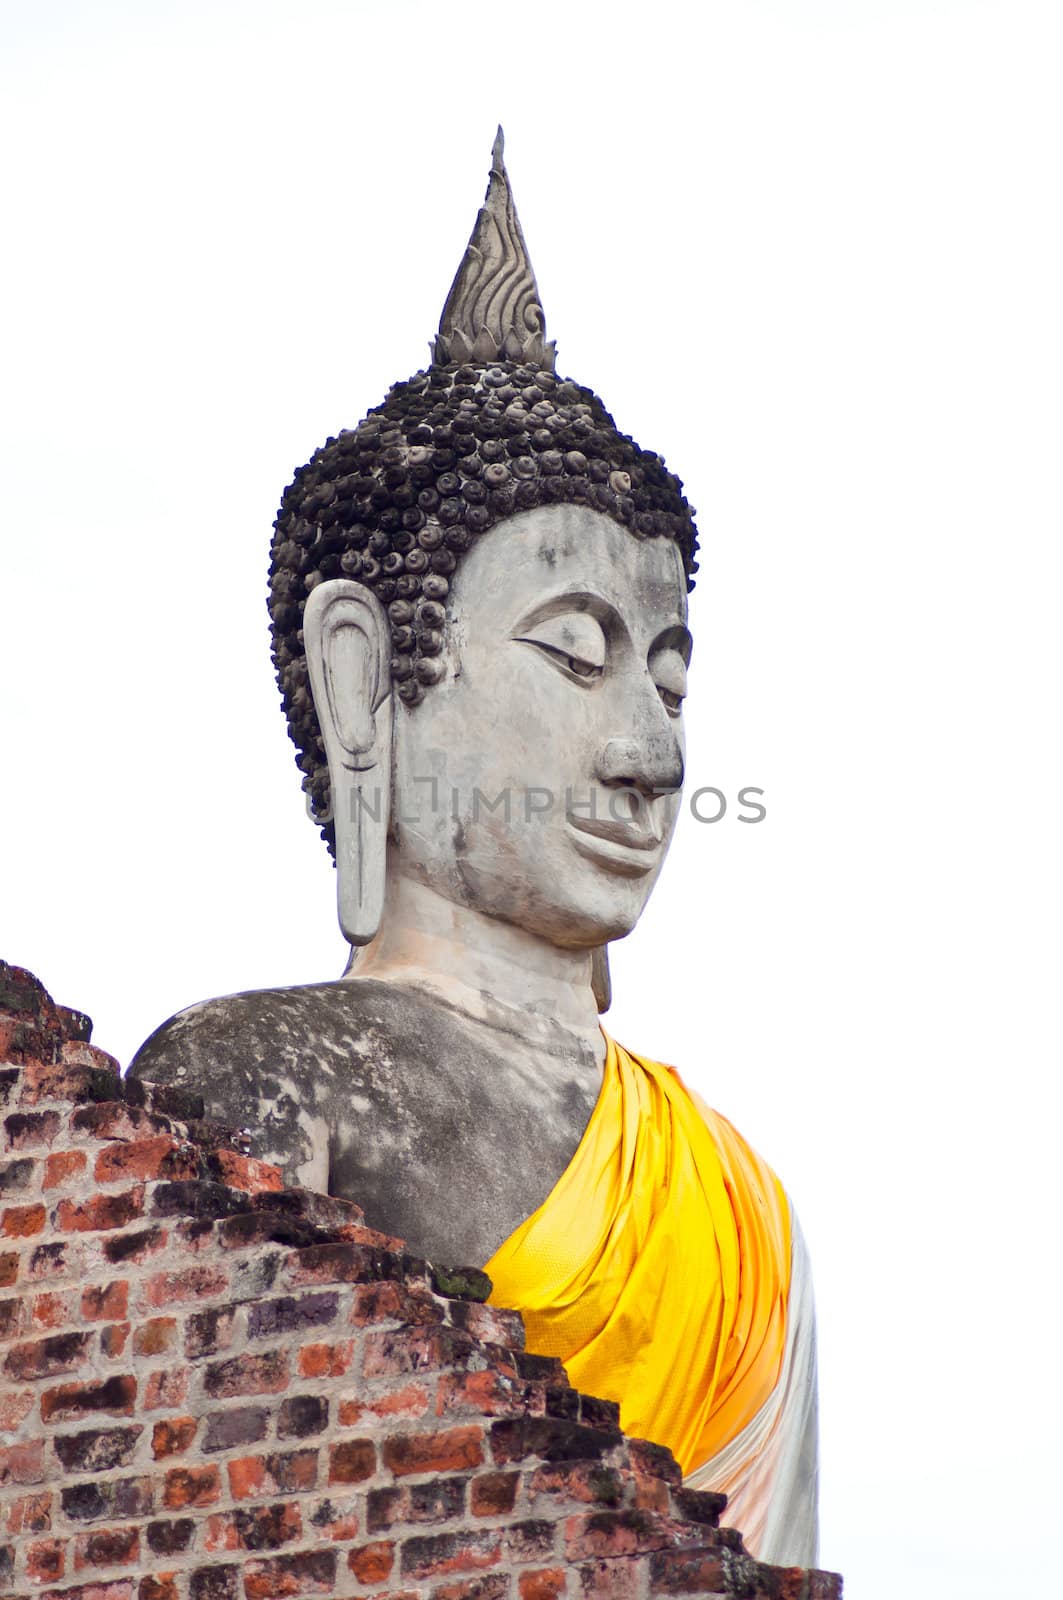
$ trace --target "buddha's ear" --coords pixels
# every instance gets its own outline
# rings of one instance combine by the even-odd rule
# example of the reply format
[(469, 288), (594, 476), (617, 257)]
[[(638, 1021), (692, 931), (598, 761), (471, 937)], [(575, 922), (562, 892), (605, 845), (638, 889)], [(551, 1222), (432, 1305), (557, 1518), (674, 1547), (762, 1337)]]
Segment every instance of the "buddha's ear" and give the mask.
[(368, 943), (378, 931), (383, 909), (387, 835), (391, 797), (392, 697), (390, 679), (390, 628), (382, 605), (366, 587), (349, 579), (334, 579), (319, 584), (308, 597), (303, 620), (304, 643), (314, 701), (328, 764), (335, 835), (339, 921), (344, 935), (354, 946)]

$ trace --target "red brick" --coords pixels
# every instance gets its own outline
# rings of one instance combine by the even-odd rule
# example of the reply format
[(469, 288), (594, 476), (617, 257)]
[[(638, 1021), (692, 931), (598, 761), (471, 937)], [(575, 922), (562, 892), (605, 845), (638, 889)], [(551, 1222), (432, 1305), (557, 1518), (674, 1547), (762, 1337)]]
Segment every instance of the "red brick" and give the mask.
[(126, 1280), (114, 1280), (105, 1285), (90, 1286), (83, 1290), (81, 1298), (81, 1315), (86, 1321), (97, 1320), (117, 1321), (125, 1318), (127, 1313), (129, 1286)]
[(92, 1429), (55, 1436), (52, 1442), (55, 1456), (68, 1474), (93, 1473), (97, 1475), (130, 1464), (143, 1431), (143, 1425), (136, 1424), (132, 1426)]
[(298, 1505), (281, 1502), (266, 1506), (258, 1506), (215, 1514), (207, 1519), (204, 1547), (210, 1553), (240, 1549), (254, 1551), (276, 1549), (303, 1536), (302, 1516)]
[(498, 1564), (501, 1556), (501, 1536), (497, 1530), (461, 1531), (456, 1532), (404, 1539), (402, 1550), (402, 1573), (404, 1577), (414, 1579), (444, 1577), (452, 1573), (475, 1571)]
[(129, 1105), (124, 1101), (114, 1100), (80, 1107), (71, 1118), (71, 1128), (75, 1137), (130, 1142), (149, 1137), (153, 1134), (171, 1131), (167, 1119), (157, 1118), (140, 1108)]
[(226, 1470), (228, 1475), (231, 1495), (235, 1499), (251, 1498), (271, 1491), (267, 1486), (267, 1474), (265, 1457), (246, 1457), (228, 1462)]
[(186, 1318), (184, 1348), (186, 1357), (190, 1360), (197, 1360), (206, 1355), (213, 1355), (231, 1346), (236, 1325), (236, 1307), (232, 1305), (218, 1305), (191, 1314)]
[(74, 1320), (74, 1308), (76, 1301), (76, 1291), (46, 1291), (35, 1296), (32, 1303), (32, 1320), (35, 1326), (44, 1329), (57, 1329)]
[(66, 1485), (60, 1492), (61, 1507), (66, 1516), (81, 1523), (96, 1522), (103, 1518), (124, 1521), (146, 1515), (154, 1509), (154, 1487), (152, 1479), (147, 1477), (133, 1477), (115, 1480), (97, 1477), (90, 1481)]
[(483, 1474), (470, 1480), (470, 1510), (475, 1517), (495, 1517), (509, 1514), (514, 1508), (519, 1477), (517, 1472), (496, 1472)]
[(304, 1292), (298, 1295), (259, 1300), (249, 1307), (247, 1319), (249, 1340), (253, 1340), (304, 1331), (323, 1326), (335, 1320), (339, 1305), (339, 1294), (334, 1291)]
[(396, 1435), (384, 1442), (381, 1453), (385, 1465), (397, 1476), (410, 1474), (459, 1472), (479, 1466), (483, 1461), (483, 1429), (474, 1425), (433, 1433)]
[(562, 1496), (566, 1499), (608, 1507), (618, 1507), (623, 1499), (624, 1480), (618, 1470), (596, 1461), (571, 1461), (544, 1465), (534, 1470), (529, 1480), (529, 1495), (534, 1502), (541, 1495)]
[(808, 1593), (807, 1600), (842, 1600), (842, 1583), (839, 1575), (821, 1570), (813, 1569), (808, 1572)]
[(223, 1362), (211, 1363), (206, 1369), (204, 1384), (206, 1393), (213, 1398), (225, 1398), (238, 1396), (281, 1393), (289, 1386), (289, 1355), (287, 1350), (276, 1349), (258, 1354), (246, 1353)]
[(13, 1345), (4, 1360), (4, 1373), (17, 1380), (30, 1381), (74, 1372), (90, 1358), (95, 1335), (88, 1332), (65, 1332), (34, 1341)]
[[(446, 1369), (464, 1370), (469, 1360), (483, 1355), (475, 1341), (461, 1330), (443, 1326), (426, 1327), (403, 1327), (392, 1330), (372, 1330), (365, 1337), (363, 1372), (366, 1377), (400, 1376), (409, 1373)], [(498, 1368), (516, 1376), (516, 1368), (500, 1364)]]
[(12, 1206), (5, 1209), (0, 1217), (0, 1233), (9, 1237), (28, 1237), (41, 1233), (48, 1217), (44, 1204), (37, 1202), (19, 1206)]
[(152, 1450), (155, 1458), (160, 1459), (173, 1454), (181, 1454), (189, 1449), (195, 1438), (198, 1423), (194, 1417), (186, 1416), (158, 1421), (154, 1424), (152, 1440)]
[(44, 1393), (41, 1398), (41, 1413), (43, 1421), (65, 1420), (96, 1411), (102, 1411), (114, 1415), (132, 1415), (137, 1389), (136, 1379), (131, 1376), (115, 1376), (98, 1383), (61, 1385)]
[[(206, 1216), (183, 1216), (179, 1207), (170, 1214), (180, 1219), (175, 1222), (174, 1237), (182, 1254), (214, 1253), (219, 1240), (215, 1224), (217, 1219), (213, 1216), (213, 1204), (208, 1204)], [(156, 1190), (156, 1209), (158, 1209), (158, 1198), (166, 1192), (179, 1191), (195, 1205), (204, 1198), (212, 1202), (215, 1191), (222, 1192), (218, 1186), (197, 1181), (165, 1185)]]
[(62, 1120), (58, 1112), (49, 1110), (42, 1112), (20, 1112), (9, 1115), (5, 1120), (5, 1126), (9, 1148), (14, 1151), (50, 1146), (59, 1132)]
[(566, 1418), (532, 1416), (498, 1420), (490, 1428), (492, 1454), (496, 1463), (503, 1465), (538, 1456), (556, 1459), (596, 1459), (616, 1442), (611, 1434), (583, 1426)]
[(145, 1410), (165, 1409), (183, 1405), (187, 1399), (189, 1380), (189, 1372), (187, 1368), (175, 1368), (156, 1371), (149, 1374), (145, 1383), (143, 1406)]
[(674, 1526), (654, 1513), (635, 1509), (622, 1509), (596, 1512), (569, 1518), (565, 1526), (565, 1553), (569, 1561), (626, 1556), (656, 1551), (674, 1542)]
[(203, 1453), (227, 1451), (257, 1443), (264, 1439), (269, 1429), (271, 1418), (270, 1408), (266, 1405), (230, 1407), (208, 1414), (205, 1420), (206, 1424), (200, 1447)]
[[(381, 1259), (381, 1252), (366, 1245), (345, 1242), (311, 1246), (297, 1251), (288, 1273), (289, 1281), (294, 1285), (378, 1282), (386, 1265)], [(401, 1268), (401, 1262), (396, 1260), (395, 1269)]]
[(110, 1195), (98, 1194), (81, 1203), (66, 1199), (60, 1201), (56, 1211), (56, 1225), (63, 1232), (110, 1231), (125, 1227), (143, 1214), (144, 1200), (144, 1185), (139, 1185), (127, 1191)]
[(379, 1282), (355, 1285), (349, 1318), (354, 1326), (361, 1327), (387, 1322), (401, 1323), (411, 1326), (441, 1324), (444, 1319), (444, 1305), (423, 1282), (407, 1285), (389, 1280)]
[(263, 1494), (296, 1493), (317, 1487), (318, 1453), (316, 1449), (302, 1449), (286, 1453), (272, 1453), (264, 1456), (239, 1458), (226, 1464), (232, 1498), (237, 1499), (253, 1498)]
[(346, 1340), (334, 1345), (316, 1343), (305, 1346), (299, 1351), (298, 1366), (300, 1375), (307, 1378), (344, 1376), (350, 1369), (354, 1347), (353, 1340)]
[(519, 1592), (520, 1600), (557, 1600), (567, 1594), (567, 1577), (564, 1568), (553, 1567), (529, 1571), (521, 1574), (519, 1580)]
[(0, 1342), (7, 1342), (20, 1337), (26, 1330), (29, 1307), (25, 1297), (11, 1297), (0, 1301)]
[(544, 1386), (526, 1383), (507, 1374), (487, 1368), (473, 1373), (446, 1373), (441, 1377), (437, 1392), (436, 1413), (441, 1416), (450, 1413), (472, 1412), (494, 1416), (543, 1415), (546, 1409)]
[(248, 1561), (244, 1570), (244, 1589), (247, 1600), (284, 1600), (288, 1597), (307, 1595), (331, 1595), (335, 1593), (337, 1554), (327, 1548), (276, 1556), (266, 1559)]
[(133, 1353), (138, 1356), (160, 1355), (174, 1349), (176, 1345), (177, 1331), (176, 1319), (169, 1317), (157, 1317), (140, 1324), (133, 1332)]
[(427, 1389), (422, 1385), (413, 1383), (404, 1385), (383, 1395), (379, 1394), (370, 1399), (348, 1398), (341, 1400), (338, 1413), (340, 1426), (357, 1426), (367, 1413), (377, 1417), (416, 1418), (424, 1416), (428, 1410), (430, 1397)]
[(77, 1245), (70, 1241), (50, 1241), (35, 1245), (30, 1254), (25, 1273), (26, 1278), (33, 1282), (56, 1280), (73, 1275), (80, 1268), (80, 1253)]
[(119, 1529), (100, 1529), (78, 1535), (75, 1541), (74, 1558), (75, 1571), (91, 1567), (108, 1567), (131, 1564), (138, 1561), (140, 1552), (139, 1535), (137, 1528), (128, 1527)]
[(210, 1164), (218, 1179), (229, 1186), (251, 1194), (278, 1192), (283, 1188), (283, 1174), (278, 1167), (251, 1157), (245, 1156), (235, 1151), (222, 1149), (211, 1153)]
[(393, 1543), (388, 1541), (376, 1541), (348, 1551), (347, 1565), (359, 1583), (370, 1585), (381, 1583), (388, 1578), (393, 1568), (395, 1547)]
[(176, 1573), (161, 1573), (156, 1575), (141, 1578), (137, 1592), (137, 1600), (178, 1600), (178, 1593)]
[(193, 1542), (197, 1529), (196, 1521), (189, 1517), (174, 1519), (162, 1519), (149, 1522), (146, 1528), (146, 1535), (149, 1548), (155, 1555), (168, 1557), (183, 1553), (189, 1549)]
[(128, 1322), (112, 1323), (100, 1331), (100, 1343), (101, 1351), (107, 1359), (114, 1360), (122, 1356), (129, 1338), (131, 1326)]
[(39, 1164), (33, 1157), (20, 1157), (13, 1160), (0, 1162), (0, 1196), (11, 1196), (23, 1192), (33, 1192), (40, 1188), (37, 1173)]
[(0, 1254), (0, 1287), (11, 1287), (17, 1280), (20, 1257), (18, 1251), (7, 1251)]
[(372, 1477), (376, 1470), (376, 1448), (371, 1439), (354, 1439), (344, 1441), (331, 1447), (329, 1455), (329, 1483), (358, 1483)]
[(234, 1565), (214, 1565), (195, 1569), (192, 1573), (189, 1584), (189, 1594), (192, 1600), (237, 1600), (240, 1589), (240, 1568)]
[(684, 1594), (711, 1593), (725, 1591), (730, 1587), (718, 1551), (701, 1550), (664, 1549), (652, 1555), (650, 1563), (650, 1594)]
[(308, 1438), (321, 1434), (329, 1427), (329, 1400), (319, 1394), (298, 1394), (289, 1397), (281, 1405), (277, 1413), (276, 1430), (278, 1439)]
[(472, 1301), (455, 1301), (449, 1305), (449, 1320), (476, 1338), (491, 1344), (519, 1350), (524, 1350), (524, 1323), (518, 1312)]
[(359, 1517), (354, 1507), (356, 1503), (353, 1499), (343, 1501), (338, 1504), (332, 1499), (327, 1499), (318, 1504), (310, 1519), (315, 1533), (337, 1542), (346, 1542), (355, 1538), (360, 1530)]
[(0, 1392), (0, 1432), (16, 1432), (34, 1407), (36, 1398), (33, 1390), (15, 1390), (7, 1388)]
[(10, 1503), (6, 1515), (6, 1531), (13, 1536), (22, 1533), (39, 1533), (51, 1530), (51, 1517), (52, 1497), (50, 1493), (38, 1493), (24, 1496)]
[(404, 1253), (406, 1249), (406, 1240), (379, 1230), (355, 1224), (346, 1224), (336, 1230), (341, 1240), (348, 1243), (361, 1244), (396, 1255)]
[(106, 1183), (134, 1180), (155, 1180), (178, 1181), (196, 1178), (199, 1174), (199, 1154), (195, 1146), (166, 1134), (157, 1135), (128, 1142), (115, 1142), (105, 1147), (97, 1157), (94, 1170), (96, 1181)]
[(662, 1479), (675, 1487), (680, 1487), (682, 1482), (682, 1472), (673, 1455), (664, 1447), (645, 1439), (632, 1437), (628, 1440), (627, 1449), (633, 1471)]
[(163, 1503), (167, 1509), (181, 1509), (187, 1506), (203, 1507), (216, 1503), (221, 1494), (221, 1484), (218, 1468), (214, 1465), (199, 1467), (181, 1467), (172, 1469), (166, 1474), (163, 1497)]
[(46, 1190), (61, 1186), (80, 1176), (87, 1168), (87, 1156), (83, 1151), (67, 1150), (53, 1153), (48, 1156), (45, 1163), (42, 1187)]
[(661, 1480), (637, 1474), (634, 1479), (634, 1493), (633, 1500), (635, 1507), (664, 1515), (671, 1511), (671, 1497), (669, 1486)]
[(58, 1581), (64, 1576), (66, 1565), (66, 1541), (55, 1538), (32, 1542), (26, 1549), (26, 1575), (32, 1583), (45, 1583)]
[(39, 1439), (28, 1443), (0, 1447), (0, 1489), (12, 1484), (29, 1486), (41, 1483), (44, 1477), (44, 1441)]
[(503, 1530), (503, 1544), (507, 1559), (516, 1563), (539, 1562), (548, 1560), (554, 1553), (557, 1523), (543, 1519), (526, 1519), (506, 1526)]
[(512, 1593), (508, 1574), (487, 1572), (468, 1579), (461, 1579), (433, 1587), (430, 1600), (508, 1600)]
[(228, 1273), (207, 1265), (198, 1265), (178, 1271), (160, 1272), (148, 1280), (144, 1288), (144, 1298), (147, 1305), (160, 1308), (205, 1298), (222, 1293), (230, 1287)]
[(54, 1062), (29, 1062), (24, 1066), (21, 1102), (27, 1105), (49, 1100), (81, 1101), (98, 1095), (101, 1069), (112, 1078), (117, 1089), (119, 1070), (114, 1058), (88, 1044), (78, 1041), (61, 1047), (61, 1060)]
[(167, 1230), (156, 1224), (134, 1233), (126, 1233), (115, 1236), (103, 1242), (103, 1252), (108, 1261), (116, 1265), (142, 1264), (150, 1255), (161, 1252), (167, 1245), (170, 1237)]
[(368, 1533), (381, 1534), (403, 1524), (440, 1524), (464, 1516), (466, 1496), (466, 1480), (464, 1476), (446, 1477), (435, 1476), (424, 1481), (393, 1484), (369, 1490), (366, 1500), (366, 1528)]
[(575, 1569), (579, 1583), (578, 1592), (583, 1600), (640, 1600), (643, 1593), (644, 1562), (638, 1558), (621, 1558), (614, 1560), (603, 1560), (584, 1564)]
[[(81, 1038), (72, 1037), (65, 1040), (60, 1047), (60, 1060), (66, 1065), (76, 1065), (92, 1069), (93, 1075), (88, 1081), (92, 1094), (97, 1095), (104, 1084), (111, 1082), (116, 1086), (121, 1080), (121, 1068), (115, 1057), (109, 1053)], [(90, 1020), (64, 1007), (57, 1007), (58, 1014), (67, 1019), (62, 1026), (69, 1032), (69, 1019), (74, 1016), (87, 1024)]]

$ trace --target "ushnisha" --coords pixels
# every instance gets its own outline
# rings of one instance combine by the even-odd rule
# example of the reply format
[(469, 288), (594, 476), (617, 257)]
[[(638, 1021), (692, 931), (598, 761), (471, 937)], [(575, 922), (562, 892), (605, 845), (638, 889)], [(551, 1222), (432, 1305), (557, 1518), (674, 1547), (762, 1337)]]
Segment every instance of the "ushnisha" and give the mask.
[(592, 391), (559, 377), (503, 162), (499, 133), (485, 202), (446, 304), (428, 369), (396, 387), (362, 423), (328, 441), (285, 491), (275, 528), (271, 577), (274, 659), (310, 810), (336, 857), (339, 919), (353, 955), (340, 980), (214, 999), (177, 1014), (142, 1045), (131, 1070), (156, 1080), (195, 1083), (219, 1117), (253, 1125), (259, 1152), (283, 1164), (292, 1181), (358, 1199), (376, 1224), (437, 1260), (485, 1263), (497, 1302), (523, 1310), (530, 1350), (561, 1357), (578, 1388), (619, 1401), (624, 1428), (672, 1447), (691, 1484), (728, 1493), (727, 1517), (763, 1561), (807, 1567), (815, 1562), (817, 1453), (814, 1319), (807, 1254), (780, 1181), (732, 1127), (688, 1090), (676, 1071), (615, 1044), (597, 1021), (608, 1005), (607, 944), (632, 930), (658, 877), (674, 826), (683, 776), (682, 708), (690, 650), (686, 600), (696, 567), (694, 514), (662, 461), (621, 433)]

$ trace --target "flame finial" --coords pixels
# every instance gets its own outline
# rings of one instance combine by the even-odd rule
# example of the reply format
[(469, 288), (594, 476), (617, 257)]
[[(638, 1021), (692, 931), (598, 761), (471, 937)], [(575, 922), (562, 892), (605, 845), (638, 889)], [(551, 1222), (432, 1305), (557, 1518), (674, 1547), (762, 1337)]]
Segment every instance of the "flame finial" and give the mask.
[(492, 152), (492, 164), (486, 197), (444, 307), (437, 337), (431, 346), (434, 363), (471, 362), (482, 365), (497, 360), (524, 361), (553, 371), (555, 363), (555, 345), (545, 340), (545, 319), (503, 160), (504, 136), (499, 126)]

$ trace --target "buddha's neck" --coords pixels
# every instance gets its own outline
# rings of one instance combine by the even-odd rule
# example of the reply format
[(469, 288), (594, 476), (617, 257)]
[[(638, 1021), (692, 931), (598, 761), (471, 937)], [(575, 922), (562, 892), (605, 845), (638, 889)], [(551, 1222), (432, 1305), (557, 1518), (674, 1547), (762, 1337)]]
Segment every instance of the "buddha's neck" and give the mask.
[(344, 977), (353, 981), (367, 978), (417, 987), (478, 1023), (511, 1033), (530, 1044), (559, 1053), (570, 1039), (572, 1048), (600, 1065), (605, 1051), (591, 984), (591, 954), (587, 951), (560, 949), (533, 934), (450, 901), (425, 885), (396, 873), (389, 875), (382, 926), (372, 942), (353, 954)]

